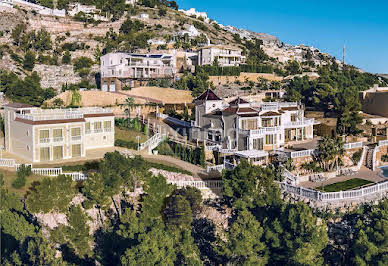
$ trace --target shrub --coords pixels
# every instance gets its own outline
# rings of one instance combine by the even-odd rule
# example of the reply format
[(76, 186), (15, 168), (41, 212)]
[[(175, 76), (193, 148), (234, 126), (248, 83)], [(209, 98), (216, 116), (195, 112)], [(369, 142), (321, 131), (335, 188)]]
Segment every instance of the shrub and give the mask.
[(354, 153), (353, 152), (352, 159), (353, 163), (356, 164), (360, 161), (362, 153), (362, 149), (358, 151)]
[(31, 51), (27, 51), (24, 58), (23, 64), (23, 68), (29, 71), (32, 71), (35, 65), (35, 54)]
[(116, 145), (114, 146), (127, 148), (129, 149), (133, 149), (137, 150), (138, 146), (138, 144), (132, 141), (128, 141), (120, 139), (116, 139), (114, 144)]
[(74, 70), (77, 72), (81, 71), (83, 69), (89, 69), (93, 64), (93, 60), (87, 57), (81, 56), (83, 57), (79, 57), (74, 60)]
[(62, 63), (65, 64), (70, 64), (71, 62), (71, 55), (69, 51), (66, 51), (63, 56), (62, 59)]
[(20, 166), (17, 172), (17, 178), (13, 181), (12, 185), (14, 188), (19, 189), (25, 186), (26, 182), (26, 177), (30, 176), (32, 174), (31, 167), (32, 166), (25, 166), (24, 164)]

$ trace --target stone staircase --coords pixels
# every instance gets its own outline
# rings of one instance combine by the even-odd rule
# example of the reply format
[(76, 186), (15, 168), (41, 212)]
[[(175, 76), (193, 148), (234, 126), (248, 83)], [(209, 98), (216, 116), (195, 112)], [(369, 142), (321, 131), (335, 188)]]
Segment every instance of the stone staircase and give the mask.
[(367, 147), (367, 153), (364, 159), (364, 163), (363, 163), (367, 168), (372, 169), (373, 169), (373, 157), (374, 149), (369, 147)]
[(139, 150), (143, 150), (148, 149), (148, 153), (151, 154), (153, 149), (155, 149), (165, 138), (165, 136), (160, 133), (157, 133), (139, 146)]

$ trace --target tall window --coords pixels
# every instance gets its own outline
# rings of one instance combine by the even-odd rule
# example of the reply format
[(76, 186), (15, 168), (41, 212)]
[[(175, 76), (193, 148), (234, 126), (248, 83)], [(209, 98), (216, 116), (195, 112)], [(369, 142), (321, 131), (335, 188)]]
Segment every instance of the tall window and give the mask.
[(71, 135), (72, 137), (81, 136), (81, 128), (79, 127), (75, 128), (71, 128)]
[(273, 134), (269, 135), (266, 135), (266, 145), (270, 145), (275, 144), (277, 143), (276, 134), (272, 135)]
[(247, 130), (256, 130), (257, 128), (257, 120), (255, 119), (245, 119), (241, 121), (242, 127), (242, 129)]
[(291, 114), (291, 122), (295, 122), (297, 118), (297, 114)]
[(111, 121), (104, 121), (104, 129), (110, 129), (111, 127)]
[(61, 141), (63, 140), (62, 129), (54, 129), (53, 131), (53, 135), (54, 141)]
[(53, 159), (55, 160), (64, 158), (63, 157), (63, 146), (54, 146), (53, 149)]
[(100, 122), (95, 122), (94, 125), (94, 131), (97, 132), (101, 132), (102, 130), (102, 123)]
[(259, 150), (263, 150), (263, 139), (261, 138), (257, 139), (253, 139), (253, 149)]
[(265, 127), (272, 127), (272, 119), (270, 118), (262, 118), (262, 126)]
[(40, 130), (39, 134), (40, 138), (40, 142), (43, 143), (49, 142), (49, 130)]
[(40, 161), (49, 161), (50, 159), (50, 148), (48, 147), (43, 147), (45, 148), (40, 148)]
[(87, 122), (86, 124), (85, 122), (85, 133), (90, 133), (90, 128), (91, 130), (90, 123), (91, 122)]
[(77, 145), (72, 145), (72, 157), (80, 157), (81, 155), (81, 144), (75, 144)]

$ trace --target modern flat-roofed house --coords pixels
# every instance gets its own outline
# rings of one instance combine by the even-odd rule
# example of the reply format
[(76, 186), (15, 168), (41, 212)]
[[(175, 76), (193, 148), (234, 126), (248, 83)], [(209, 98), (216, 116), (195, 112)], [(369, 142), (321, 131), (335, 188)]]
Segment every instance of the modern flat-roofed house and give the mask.
[(106, 148), (114, 146), (114, 115), (110, 109), (95, 107), (91, 107), (72, 109), (43, 109), (24, 104), (16, 103), (11, 103), (4, 106), (5, 132), (5, 149), (12, 154), (31, 162), (47, 162), (86, 156), (86, 151), (92, 149)]
[(176, 73), (176, 59), (175, 55), (169, 54), (146, 54), (124, 53), (119, 52), (117, 53), (108, 53), (100, 58), (101, 64), (101, 87), (103, 91), (113, 91), (120, 90), (129, 81), (138, 80), (161, 79), (173, 79)]
[(232, 66), (238, 66), (245, 63), (246, 57), (242, 55), (242, 50), (238, 48), (230, 46), (220, 45), (212, 45), (203, 48), (199, 50), (199, 65), (212, 65), (217, 58), (218, 65), (223, 67)]
[(290, 142), (313, 139), (313, 131), (314, 119), (308, 119), (304, 117), (304, 107), (297, 103), (283, 102), (249, 102), (241, 98), (238, 98), (228, 103), (225, 102), (220, 98), (211, 90), (207, 90), (194, 101), (195, 105), (195, 121), (192, 129), (191, 136), (192, 140), (196, 140), (205, 142), (207, 146), (213, 146), (222, 154), (233, 157), (233, 159), (248, 158), (253, 162), (262, 163), (267, 159), (268, 152), (279, 148)]

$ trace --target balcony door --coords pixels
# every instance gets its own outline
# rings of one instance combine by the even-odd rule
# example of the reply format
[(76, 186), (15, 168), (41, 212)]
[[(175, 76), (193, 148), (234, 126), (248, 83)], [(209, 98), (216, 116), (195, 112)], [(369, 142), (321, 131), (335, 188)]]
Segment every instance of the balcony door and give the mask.
[(59, 160), (63, 159), (63, 146), (54, 146), (53, 149), (53, 159), (55, 160)]

